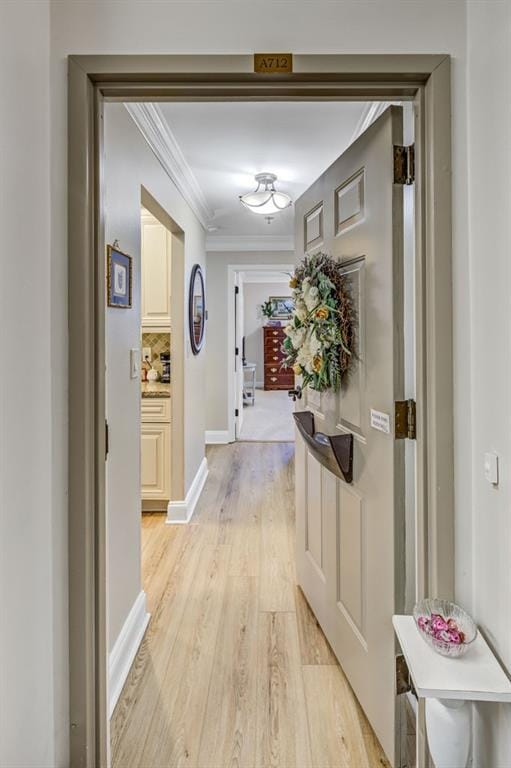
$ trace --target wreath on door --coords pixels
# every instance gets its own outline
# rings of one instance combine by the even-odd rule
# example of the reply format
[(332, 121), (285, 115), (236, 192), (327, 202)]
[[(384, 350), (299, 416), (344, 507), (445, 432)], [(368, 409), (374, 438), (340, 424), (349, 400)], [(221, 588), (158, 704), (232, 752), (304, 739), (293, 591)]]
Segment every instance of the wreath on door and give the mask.
[(308, 387), (319, 392), (328, 390), (337, 391), (356, 358), (355, 351), (355, 317), (348, 279), (339, 262), (327, 254), (319, 253), (310, 256), (306, 256), (296, 269), (290, 280), (295, 306), (292, 319), (285, 329), (283, 348), (286, 358), (284, 365), (293, 368), (295, 374), (302, 377), (302, 388)]

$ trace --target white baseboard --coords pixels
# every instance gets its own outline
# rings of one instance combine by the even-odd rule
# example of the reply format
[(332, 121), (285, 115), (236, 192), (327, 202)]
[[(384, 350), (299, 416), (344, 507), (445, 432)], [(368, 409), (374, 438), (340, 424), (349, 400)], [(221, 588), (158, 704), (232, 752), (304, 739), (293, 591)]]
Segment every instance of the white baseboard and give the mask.
[(229, 434), (228, 430), (206, 430), (205, 435), (205, 444), (225, 444), (229, 443)]
[(203, 488), (208, 474), (208, 469), (207, 460), (204, 456), (193, 481), (186, 495), (186, 499), (182, 501), (170, 501), (167, 508), (167, 524), (173, 524), (180, 523), (185, 524), (190, 521)]
[(109, 655), (109, 717), (111, 717), (137, 652), (146, 630), (150, 617), (146, 610), (146, 593), (142, 590), (136, 599), (124, 624), (112, 650)]

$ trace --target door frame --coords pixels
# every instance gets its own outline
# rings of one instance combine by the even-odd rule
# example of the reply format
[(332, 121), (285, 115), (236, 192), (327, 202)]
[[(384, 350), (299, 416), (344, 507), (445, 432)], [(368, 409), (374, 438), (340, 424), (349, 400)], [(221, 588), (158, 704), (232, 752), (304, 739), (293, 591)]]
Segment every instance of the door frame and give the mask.
[(447, 54), (415, 55), (294, 55), (292, 75), (262, 75), (253, 73), (253, 55), (85, 55), (69, 57), (68, 90), (69, 432), (69, 633), (70, 655), (70, 765), (100, 768), (109, 766), (109, 734), (108, 707), (105, 479), (105, 281), (103, 188), (103, 106), (106, 100), (125, 101), (187, 100), (357, 100), (372, 101), (413, 100), (417, 109), (416, 144), (416, 339), (417, 392), (417, 592), (452, 597), (454, 585), (454, 531), (451, 216), (451, 119), (450, 58)]
[(228, 442), (233, 442), (237, 439), (236, 432), (236, 418), (234, 414), (234, 410), (236, 403), (236, 371), (232, 367), (232, 353), (235, 347), (235, 331), (234, 292), (236, 276), (239, 272), (262, 271), (268, 271), (283, 272), (294, 271), (295, 264), (291, 263), (276, 264), (264, 262), (264, 252), (261, 256), (262, 261), (258, 263), (242, 264), (228, 264), (227, 269), (227, 293), (228, 297), (227, 312), (227, 379), (228, 415)]

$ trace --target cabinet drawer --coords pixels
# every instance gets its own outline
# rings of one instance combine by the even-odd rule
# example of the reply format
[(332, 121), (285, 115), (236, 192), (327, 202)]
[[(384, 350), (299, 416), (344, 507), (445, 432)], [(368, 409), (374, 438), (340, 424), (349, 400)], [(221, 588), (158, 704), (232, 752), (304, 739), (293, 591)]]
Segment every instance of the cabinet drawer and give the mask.
[(292, 372), (290, 373), (286, 372), (274, 373), (265, 371), (265, 384), (273, 385), (277, 385), (292, 386), (294, 383), (294, 376)]
[(144, 423), (151, 422), (155, 423), (166, 422), (170, 422), (170, 398), (142, 398), (141, 403), (141, 421)]
[(274, 338), (265, 340), (264, 347), (266, 349), (278, 348), (280, 349), (281, 348), (284, 341), (284, 338), (280, 339), (279, 338), (273, 339)]
[(282, 362), (281, 361), (273, 363), (272, 362), (265, 364), (264, 369), (265, 376), (278, 374), (279, 375), (293, 376), (294, 374), (292, 369), (287, 367), (282, 367)]
[(283, 339), (285, 335), (284, 329), (280, 328), (264, 328), (264, 337), (265, 341), (272, 339)]
[(275, 363), (279, 363), (287, 356), (280, 350), (265, 350), (265, 354), (264, 359), (265, 365), (270, 364), (274, 365)]

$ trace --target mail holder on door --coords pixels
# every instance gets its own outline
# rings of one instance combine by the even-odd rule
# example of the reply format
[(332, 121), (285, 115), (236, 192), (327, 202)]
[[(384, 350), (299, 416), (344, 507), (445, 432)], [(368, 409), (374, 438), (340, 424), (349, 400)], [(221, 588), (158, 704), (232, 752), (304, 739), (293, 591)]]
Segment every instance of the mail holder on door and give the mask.
[(314, 416), (311, 411), (293, 412), (294, 418), (299, 431), (313, 455), (321, 464), (346, 483), (351, 484), (353, 479), (353, 434), (329, 435), (315, 431)]

